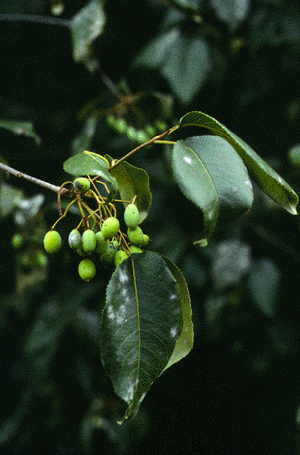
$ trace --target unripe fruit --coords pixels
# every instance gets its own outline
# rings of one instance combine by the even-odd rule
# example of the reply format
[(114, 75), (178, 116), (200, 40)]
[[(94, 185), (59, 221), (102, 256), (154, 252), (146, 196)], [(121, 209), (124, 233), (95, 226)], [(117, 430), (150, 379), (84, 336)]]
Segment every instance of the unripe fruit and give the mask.
[(34, 259), (35, 265), (40, 268), (45, 268), (48, 264), (48, 258), (42, 251), (38, 251)]
[(96, 273), (96, 267), (93, 261), (89, 259), (84, 259), (79, 263), (78, 270), (79, 275), (84, 281), (88, 281), (92, 279), (93, 279)]
[(144, 234), (143, 235), (143, 241), (142, 246), (144, 246), (148, 245), (150, 239), (148, 235)]
[(134, 229), (138, 226), (139, 220), (139, 212), (137, 206), (134, 204), (129, 204), (126, 208), (124, 212), (124, 220), (128, 228)]
[(109, 266), (113, 263), (115, 254), (116, 254), (114, 249), (110, 247), (109, 247), (107, 251), (100, 256), (100, 259), (101, 261), (105, 267)]
[(119, 250), (119, 244), (117, 240), (116, 239), (112, 241), (111, 240), (110, 247), (112, 248), (116, 251), (115, 252)]
[(148, 136), (150, 136), (151, 139), (154, 135), (155, 137), (156, 132), (154, 127), (150, 125), (146, 125), (146, 128), (145, 126), (144, 130)]
[(94, 251), (96, 247), (96, 235), (92, 230), (88, 229), (82, 235), (82, 247), (85, 252), (89, 253)]
[(76, 250), (80, 248), (82, 244), (82, 240), (80, 232), (76, 229), (74, 229), (69, 233), (68, 240), (69, 245), (72, 249), (76, 249)]
[(103, 235), (101, 231), (100, 231), (95, 234), (96, 236), (96, 247), (95, 251), (100, 254), (102, 254), (106, 252), (108, 248), (109, 245), (107, 240), (103, 237)]
[(101, 230), (102, 233), (104, 238), (109, 239), (113, 238), (118, 232), (120, 227), (120, 224), (118, 219), (113, 217), (109, 217), (104, 221), (102, 225)]
[(17, 234), (14, 234), (11, 240), (11, 243), (14, 249), (18, 249), (22, 246), (24, 241), (24, 237), (20, 234), (16, 233)]
[(149, 138), (146, 132), (142, 130), (138, 130), (137, 132), (136, 130), (136, 138), (135, 136), (136, 141), (142, 144), (143, 143), (147, 142), (149, 139)]
[(82, 193), (84, 193), (90, 189), (90, 183), (88, 179), (81, 177), (74, 179), (73, 185), (75, 189), (76, 190)]
[(136, 132), (137, 132), (135, 128), (132, 126), (128, 126), (126, 132), (126, 134), (129, 140), (136, 140)]
[(127, 233), (128, 237), (130, 241), (133, 245), (140, 246), (143, 244), (144, 236), (143, 232), (141, 228), (137, 226), (135, 229), (132, 229), (128, 228)]
[(121, 250), (120, 250), (116, 252), (114, 258), (114, 262), (116, 267), (125, 259), (128, 257), (127, 253), (125, 251)]
[(47, 253), (52, 254), (56, 253), (60, 250), (62, 242), (60, 234), (56, 231), (52, 230), (47, 232), (44, 237), (44, 247), (47, 252)]
[(116, 119), (115, 122), (114, 127), (116, 131), (122, 134), (126, 132), (127, 126), (126, 121), (124, 119), (120, 118), (121, 119)]
[(131, 247), (130, 245), (130, 249), (129, 247), (131, 253), (133, 254), (134, 253), (140, 253), (144, 252), (138, 247), (133, 245)]

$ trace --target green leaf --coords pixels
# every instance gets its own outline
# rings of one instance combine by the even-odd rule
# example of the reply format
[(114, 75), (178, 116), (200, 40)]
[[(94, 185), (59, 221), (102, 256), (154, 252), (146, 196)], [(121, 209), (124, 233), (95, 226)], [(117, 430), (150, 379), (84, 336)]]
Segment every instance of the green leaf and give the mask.
[(255, 263), (250, 273), (248, 284), (249, 291), (255, 306), (266, 316), (271, 318), (275, 317), (279, 294), (281, 273), (273, 262), (268, 259), (264, 259), (262, 258)]
[(223, 138), (211, 136), (197, 136), (177, 141), (173, 148), (172, 163), (175, 178), (184, 195), (203, 211), (204, 219), (204, 237), (200, 242), (205, 247), (208, 240), (214, 231), (218, 220), (222, 222), (240, 215), (250, 208), (253, 200), (252, 187), (246, 167), (231, 145)]
[(22, 191), (11, 186), (6, 184), (2, 183), (0, 187), (0, 219), (6, 217), (11, 214), (11, 212), (15, 209), (17, 202), (21, 201), (24, 197), (24, 196)]
[(152, 68), (159, 68), (163, 76), (167, 79), (178, 98), (183, 103), (190, 103), (193, 98), (206, 82), (211, 71), (212, 65), (208, 43), (203, 38), (196, 36), (191, 37), (182, 35), (178, 28), (173, 28), (150, 42), (143, 50), (134, 62), (134, 66), (144, 66)]
[(92, 0), (72, 18), (70, 28), (73, 46), (73, 57), (76, 62), (81, 62), (85, 64), (89, 70), (93, 70), (95, 67), (95, 62), (93, 58), (93, 54), (92, 43), (103, 31), (106, 19), (105, 18), (105, 14), (101, 0)]
[(38, 145), (40, 145), (41, 141), (40, 137), (35, 133), (33, 124), (30, 122), (22, 121), (4, 120), (0, 120), (0, 128), (3, 128), (8, 130), (12, 132), (17, 135), (33, 138)]
[(297, 195), (289, 185), (246, 143), (222, 124), (212, 117), (201, 112), (193, 111), (182, 117), (179, 124), (180, 128), (188, 126), (196, 126), (206, 128), (213, 132), (216, 135), (222, 137), (231, 144), (242, 159), (247, 167), (251, 177), (260, 188), (272, 199), (290, 213), (294, 215), (297, 214), (296, 206), (299, 200)]
[[(124, 161), (111, 170), (111, 175), (115, 178), (118, 184), (120, 195), (123, 200), (132, 201), (135, 196), (137, 196), (136, 202), (140, 215), (140, 224), (147, 216), (147, 214), (151, 205), (152, 197), (149, 185), (149, 176), (145, 170), (134, 166)], [(111, 157), (105, 154), (105, 156), (111, 163)], [(126, 207), (129, 204), (125, 204)]]
[(172, 355), (178, 337), (182, 330), (182, 320), (179, 290), (175, 279), (161, 257), (153, 252), (145, 252), (140, 254), (134, 254), (123, 261), (114, 272), (107, 288), (106, 305), (102, 313), (100, 337), (101, 341), (102, 361), (106, 371), (112, 381), (115, 391), (128, 405), (124, 420), (134, 417), (138, 410), (139, 406), (155, 379), (159, 377), (167, 365)]
[(236, 30), (239, 25), (246, 19), (248, 12), (250, 8), (250, 0), (212, 0), (212, 6), (215, 11), (218, 18), (227, 24), (231, 31)]
[(173, 353), (165, 369), (165, 370), (174, 364), (178, 362), (187, 355), (188, 355), (191, 350), (193, 346), (194, 333), (193, 331), (192, 312), (191, 303), (188, 288), (186, 282), (180, 270), (169, 258), (162, 256), (163, 260), (165, 261), (166, 265), (172, 274), (176, 281), (178, 286), (181, 305), (181, 311), (183, 320), (183, 324), (181, 333), (178, 339), (177, 339)]

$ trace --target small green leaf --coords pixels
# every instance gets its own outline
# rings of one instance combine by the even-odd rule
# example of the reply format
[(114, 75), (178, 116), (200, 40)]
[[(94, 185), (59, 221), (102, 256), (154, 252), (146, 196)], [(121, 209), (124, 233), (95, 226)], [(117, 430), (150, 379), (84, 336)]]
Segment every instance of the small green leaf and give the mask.
[(73, 57), (76, 62), (81, 62), (85, 64), (89, 70), (94, 70), (94, 64), (92, 44), (95, 39), (102, 33), (105, 23), (105, 14), (101, 0), (91, 0), (87, 5), (78, 12), (71, 20), (71, 24), (70, 28), (73, 46)]
[(107, 287), (106, 305), (102, 313), (101, 326), (101, 342), (102, 360), (106, 371), (112, 381), (115, 391), (128, 405), (124, 420), (134, 417), (138, 410), (140, 404), (152, 384), (163, 372), (171, 357), (177, 340), (182, 331), (182, 320), (180, 295), (176, 280), (160, 256), (151, 252), (146, 252), (139, 254), (134, 254), (123, 261), (116, 269)]
[(246, 19), (248, 12), (250, 8), (250, 0), (212, 0), (212, 6), (215, 11), (218, 18), (227, 24), (231, 31), (236, 30), (239, 25)]
[(0, 128), (3, 128), (8, 130), (12, 132), (17, 135), (33, 138), (38, 145), (40, 145), (41, 141), (40, 137), (35, 133), (33, 124), (30, 122), (22, 121), (4, 120), (0, 120)]
[(251, 177), (255, 182), (267, 195), (291, 214), (297, 214), (296, 206), (299, 200), (297, 195), (289, 185), (246, 143), (222, 124), (212, 117), (201, 112), (194, 111), (187, 114), (180, 119), (179, 127), (196, 126), (206, 128), (213, 132), (216, 135), (222, 137), (231, 144), (242, 159), (247, 167)]
[(201, 244), (205, 246), (215, 229), (218, 219), (223, 222), (240, 215), (250, 208), (253, 200), (252, 186), (244, 163), (229, 143), (222, 138), (211, 136), (198, 136), (178, 141), (173, 148), (172, 161), (174, 176), (183, 194), (204, 212), (204, 237)]
[[(135, 196), (137, 196), (136, 202), (140, 215), (140, 224), (147, 216), (147, 214), (151, 205), (152, 197), (149, 185), (149, 176), (145, 170), (134, 166), (125, 161), (111, 170), (111, 175), (117, 180), (120, 195), (123, 200), (132, 201)], [(106, 155), (104, 155), (110, 162), (112, 158)]]
[(188, 355), (191, 350), (193, 346), (194, 333), (193, 331), (192, 312), (191, 303), (188, 288), (186, 282), (180, 270), (169, 258), (162, 256), (166, 264), (173, 276), (176, 280), (179, 291), (181, 306), (181, 311), (183, 319), (183, 325), (181, 333), (178, 339), (177, 339), (173, 353), (165, 369), (165, 370), (174, 364), (178, 362), (187, 355)]

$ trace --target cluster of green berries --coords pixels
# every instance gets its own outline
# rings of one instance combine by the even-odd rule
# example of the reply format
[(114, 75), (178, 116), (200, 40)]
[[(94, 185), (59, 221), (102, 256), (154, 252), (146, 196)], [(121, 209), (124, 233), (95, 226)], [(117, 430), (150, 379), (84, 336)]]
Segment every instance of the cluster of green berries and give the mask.
[(128, 125), (124, 118), (118, 118), (113, 115), (109, 115), (107, 118), (107, 122), (110, 127), (114, 129), (119, 133), (127, 136), (129, 140), (135, 141), (142, 144), (148, 141), (157, 134), (164, 132), (168, 127), (166, 123), (161, 120), (157, 120), (154, 122), (154, 126), (150, 125), (146, 125), (143, 129), (137, 129), (132, 125)]
[[(91, 229), (87, 229), (81, 234), (78, 229), (73, 229), (68, 236), (68, 240), (69, 246), (79, 254), (83, 258), (79, 264), (78, 269), (78, 273), (83, 280), (88, 281), (95, 277), (96, 271), (96, 265), (90, 257), (92, 255), (100, 255), (100, 260), (105, 267), (114, 264), (116, 267), (132, 253), (142, 253), (141, 247), (146, 246), (149, 242), (149, 237), (143, 233), (142, 229), (138, 226), (139, 220), (139, 212), (137, 206), (132, 203), (127, 206), (124, 212), (124, 220), (128, 229), (127, 234), (130, 244), (129, 250), (123, 246), (121, 236), (119, 235), (120, 225), (119, 221), (116, 217), (110, 216), (103, 221), (100, 230), (96, 232)], [(61, 248), (62, 242), (60, 234), (55, 230), (49, 230), (44, 237), (44, 246), (46, 251), (50, 254), (56, 254)], [(78, 185), (84, 185), (86, 179), (82, 178)]]

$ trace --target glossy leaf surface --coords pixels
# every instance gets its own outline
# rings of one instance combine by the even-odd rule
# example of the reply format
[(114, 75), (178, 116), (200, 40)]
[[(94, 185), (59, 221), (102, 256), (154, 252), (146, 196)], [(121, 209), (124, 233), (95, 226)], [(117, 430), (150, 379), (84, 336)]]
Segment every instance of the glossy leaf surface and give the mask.
[(103, 364), (107, 373), (111, 378), (115, 391), (128, 405), (124, 420), (134, 417), (141, 402), (152, 384), (161, 374), (167, 365), (172, 355), (177, 340), (182, 330), (182, 320), (179, 290), (175, 279), (161, 257), (153, 252), (146, 252), (139, 254), (134, 254), (123, 261), (114, 272), (107, 288), (106, 305), (103, 311), (101, 322), (101, 348)]
[(175, 178), (184, 195), (203, 211), (204, 219), (204, 237), (201, 242), (204, 247), (215, 229), (218, 219), (222, 221), (234, 218), (249, 209), (253, 200), (252, 186), (245, 165), (232, 146), (223, 138), (212, 136), (196, 136), (183, 140), (177, 141), (173, 149), (172, 158), (172, 164)]
[[(147, 216), (147, 214), (151, 205), (152, 197), (149, 185), (149, 176), (145, 170), (134, 166), (125, 161), (121, 163), (111, 171), (111, 175), (116, 179), (118, 186), (121, 198), (127, 201), (132, 201), (135, 196), (137, 196), (136, 202), (140, 215), (140, 224)], [(106, 156), (107, 160), (111, 160), (110, 156)]]
[(247, 167), (251, 177), (255, 182), (267, 195), (291, 214), (297, 214), (296, 207), (299, 201), (298, 197), (291, 187), (246, 143), (222, 124), (212, 117), (201, 112), (193, 111), (182, 117), (179, 124), (180, 128), (188, 126), (197, 126), (209, 129), (216, 135), (222, 137), (231, 144), (242, 159)]
[(181, 272), (177, 266), (168, 258), (163, 256), (163, 259), (173, 276), (176, 280), (179, 291), (181, 306), (181, 311), (183, 320), (183, 324), (181, 333), (178, 339), (177, 339), (173, 353), (165, 369), (165, 370), (174, 364), (178, 362), (187, 355), (191, 350), (193, 346), (194, 333), (193, 331), (192, 312), (191, 303), (188, 288), (186, 282)]

